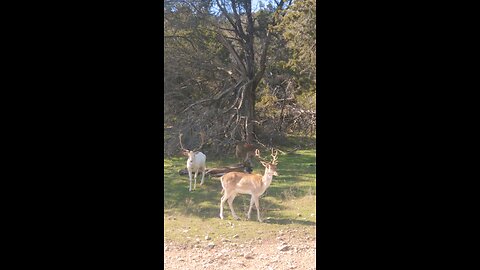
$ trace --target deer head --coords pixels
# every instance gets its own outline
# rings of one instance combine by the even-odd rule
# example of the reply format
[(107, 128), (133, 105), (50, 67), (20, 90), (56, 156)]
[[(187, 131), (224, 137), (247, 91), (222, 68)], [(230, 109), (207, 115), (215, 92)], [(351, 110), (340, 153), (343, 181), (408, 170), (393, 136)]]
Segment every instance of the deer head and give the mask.
[(201, 141), (200, 145), (197, 147), (191, 150), (185, 149), (182, 143), (182, 138), (183, 134), (181, 133), (180, 132), (179, 137), (180, 147), (183, 155), (190, 157), (193, 155), (194, 155), (203, 147), (205, 139), (205, 135), (203, 131), (200, 132)]
[(277, 155), (278, 157), (278, 152), (276, 149), (274, 154), (274, 150), (272, 147), (271, 152), (272, 150), (271, 157), (272, 155), (272, 160), (270, 161), (268, 161), (264, 158), (260, 156), (260, 152), (257, 148), (255, 151), (255, 157), (257, 157), (261, 163), (266, 169), (266, 173), (270, 173), (273, 175), (278, 176), (277, 169), (278, 162)]

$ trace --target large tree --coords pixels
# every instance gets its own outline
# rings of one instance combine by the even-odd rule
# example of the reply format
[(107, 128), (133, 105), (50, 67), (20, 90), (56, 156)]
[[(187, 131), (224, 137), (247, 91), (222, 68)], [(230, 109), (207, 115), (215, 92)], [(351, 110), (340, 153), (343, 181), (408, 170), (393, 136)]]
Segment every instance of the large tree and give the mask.
[[(270, 26), (277, 24), (279, 12), (291, 3), (291, 1), (286, 5), (284, 0), (274, 1), (275, 7), (270, 4), (269, 6), (274, 15), (270, 17), (260, 17), (256, 24), (252, 11), (252, 0), (214, 0), (217, 6), (228, 23), (226, 27), (222, 27), (218, 22), (216, 28), (219, 40), (228, 50), (234, 60), (234, 71), (239, 91), (239, 95), (234, 105), (241, 117), (237, 118), (243, 120), (235, 124), (245, 123), (245, 137), (246, 141), (251, 143), (254, 138), (256, 116), (255, 114), (256, 90), (265, 72), (268, 48), (270, 43), (272, 34)], [(257, 39), (260, 46), (255, 46)], [(260, 48), (260, 51), (256, 51), (255, 48)]]
[(293, 66), (284, 64), (291, 59), (296, 46), (283, 33), (291, 28), (291, 25), (274, 26), (281, 22), (293, 4), (283, 1), (270, 1), (270, 5), (254, 8), (251, 0), (171, 0), (165, 2), (164, 39), (164, 81), (165, 87), (164, 102), (165, 128), (167, 136), (163, 138), (166, 152), (173, 154), (178, 144), (178, 133), (184, 133), (185, 145), (197, 145), (199, 139), (198, 132), (203, 129), (206, 133), (208, 140), (205, 146), (214, 153), (228, 153), (236, 140), (246, 140), (251, 142), (254, 138), (273, 145), (272, 137), (286, 133), (302, 131), (311, 124), (302, 120), (305, 109), (310, 110), (299, 101), (304, 90), (312, 87), (301, 83)]

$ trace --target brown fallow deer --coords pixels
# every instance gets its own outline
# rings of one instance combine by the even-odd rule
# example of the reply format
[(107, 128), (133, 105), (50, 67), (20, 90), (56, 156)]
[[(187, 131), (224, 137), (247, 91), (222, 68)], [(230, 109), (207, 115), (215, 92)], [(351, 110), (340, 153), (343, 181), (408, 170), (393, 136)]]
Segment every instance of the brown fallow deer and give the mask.
[(224, 193), (221, 199), (220, 208), (220, 218), (223, 219), (223, 210), (224, 202), (228, 200), (229, 207), (234, 218), (238, 220), (239, 218), (235, 213), (232, 204), (237, 194), (250, 194), (251, 196), (250, 207), (246, 218), (249, 219), (254, 202), (257, 210), (258, 222), (263, 222), (260, 216), (259, 203), (259, 198), (266, 190), (270, 185), (273, 179), (273, 176), (278, 176), (277, 169), (277, 159), (278, 151), (276, 151), (274, 155), (272, 148), (272, 161), (268, 162), (264, 159), (260, 157), (260, 153), (258, 149), (255, 152), (255, 156), (259, 158), (261, 163), (265, 168), (264, 175), (252, 174), (237, 172), (230, 172), (221, 177), (221, 183), (223, 188), (222, 193)]
[(202, 177), (200, 185), (203, 185), (204, 181), (205, 172), (206, 166), (206, 157), (203, 153), (198, 151), (204, 144), (204, 136), (205, 136), (203, 132), (200, 133), (201, 138), (201, 142), (200, 146), (192, 150), (188, 150), (184, 148), (182, 142), (182, 138), (183, 134), (179, 134), (179, 138), (181, 150), (182, 150), (182, 154), (188, 157), (187, 162), (187, 168), (189, 176), (189, 191), (192, 191), (192, 174), (194, 171), (194, 185), (193, 189), (196, 190), (196, 185), (197, 175), (200, 170), (202, 173)]
[(253, 165), (251, 159), (255, 154), (255, 149), (256, 149), (254, 145), (243, 141), (242, 141), (238, 143), (237, 144), (235, 150), (235, 154), (238, 159), (240, 159), (241, 162), (245, 168), (245, 172), (251, 173)]

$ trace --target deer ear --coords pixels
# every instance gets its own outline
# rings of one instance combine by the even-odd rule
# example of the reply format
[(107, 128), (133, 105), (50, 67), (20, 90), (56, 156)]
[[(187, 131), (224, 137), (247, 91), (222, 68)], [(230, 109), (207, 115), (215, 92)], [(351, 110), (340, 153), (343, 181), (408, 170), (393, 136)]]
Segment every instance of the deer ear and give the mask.
[(189, 152), (185, 150), (182, 150), (182, 155), (187, 156), (188, 156), (188, 154)]
[(266, 167), (267, 167), (268, 163), (264, 162), (265, 161), (260, 161), (263, 166)]

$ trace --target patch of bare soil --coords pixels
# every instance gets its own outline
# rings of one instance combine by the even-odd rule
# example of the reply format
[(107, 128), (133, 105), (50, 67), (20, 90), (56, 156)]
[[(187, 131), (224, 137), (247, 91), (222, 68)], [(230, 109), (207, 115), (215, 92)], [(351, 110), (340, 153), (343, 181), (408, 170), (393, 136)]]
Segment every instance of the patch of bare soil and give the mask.
[(253, 240), (245, 242), (232, 241), (227, 239), (215, 242), (197, 238), (194, 244), (177, 244), (173, 242), (164, 242), (164, 269), (171, 269), (268, 269), (316, 269), (316, 238), (296, 230), (278, 231), (276, 238), (270, 239), (262, 239), (261, 236)]

